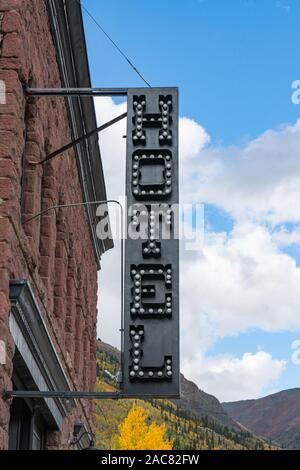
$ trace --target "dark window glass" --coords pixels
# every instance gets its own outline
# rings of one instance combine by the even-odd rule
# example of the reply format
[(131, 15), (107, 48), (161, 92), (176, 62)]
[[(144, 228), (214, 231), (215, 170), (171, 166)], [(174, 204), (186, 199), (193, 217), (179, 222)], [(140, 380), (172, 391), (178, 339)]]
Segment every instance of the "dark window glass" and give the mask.
[(30, 443), (32, 418), (32, 414), (26, 403), (23, 399), (13, 400), (10, 410), (9, 440), (9, 450), (25, 450), (30, 449)]
[(45, 449), (46, 427), (43, 420), (38, 413), (30, 409), (24, 399), (17, 399), (13, 400), (10, 410), (9, 441), (9, 450), (41, 450)]

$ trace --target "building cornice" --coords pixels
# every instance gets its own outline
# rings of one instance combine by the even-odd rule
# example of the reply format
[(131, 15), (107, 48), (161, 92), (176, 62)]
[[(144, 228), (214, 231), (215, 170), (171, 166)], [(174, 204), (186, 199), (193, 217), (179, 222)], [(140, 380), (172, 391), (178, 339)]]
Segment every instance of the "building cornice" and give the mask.
[[(10, 326), (10, 330), (20, 357), (22, 360), (22, 378), (28, 377), (28, 386), (33, 389), (44, 391), (71, 391), (72, 387), (69, 379), (63, 367), (39, 309), (32, 290), (28, 281), (24, 280), (12, 280), (10, 283), (10, 299), (11, 303)], [(60, 399), (44, 398), (43, 405), (46, 415), (54, 424), (58, 429), (61, 429), (64, 417), (68, 415), (71, 410), (76, 404), (75, 400), (64, 400)], [(24, 373), (24, 368), (29, 372)], [(19, 355), (16, 354), (16, 362)]]
[[(50, 22), (60, 70), (62, 86), (67, 88), (72, 87), (91, 87), (91, 83), (83, 24), (80, 2), (61, 0), (47, 0)], [(76, 159), (84, 201), (107, 200), (104, 176), (97, 134), (75, 147)], [(72, 138), (75, 139), (97, 127), (93, 97), (65, 97), (72, 134)], [(88, 218), (91, 238), (98, 266), (100, 269), (100, 260), (103, 253), (113, 247), (113, 242), (111, 238), (101, 240), (97, 237), (96, 230), (97, 221), (94, 206), (87, 206), (86, 210)]]

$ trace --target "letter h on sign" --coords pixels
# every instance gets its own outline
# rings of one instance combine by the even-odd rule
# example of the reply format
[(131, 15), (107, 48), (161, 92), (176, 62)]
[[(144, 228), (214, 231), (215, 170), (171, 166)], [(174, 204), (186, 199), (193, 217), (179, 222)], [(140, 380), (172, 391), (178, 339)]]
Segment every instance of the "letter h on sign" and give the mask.
[[(174, 230), (177, 214), (173, 206), (178, 204), (178, 92), (177, 88), (128, 89), (126, 181), (126, 191), (129, 210), (127, 223), (128, 231), (125, 250), (124, 329), (123, 374), (123, 393), (128, 396), (155, 397), (179, 397), (179, 250), (178, 241), (174, 235)], [(129, 227), (133, 227), (139, 236), (130, 237)]]

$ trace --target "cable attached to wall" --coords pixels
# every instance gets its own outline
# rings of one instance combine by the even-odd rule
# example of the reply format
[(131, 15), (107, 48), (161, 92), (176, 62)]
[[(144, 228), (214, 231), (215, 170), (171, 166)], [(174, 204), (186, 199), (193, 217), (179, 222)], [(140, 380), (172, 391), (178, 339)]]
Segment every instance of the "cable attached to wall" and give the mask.
[(147, 86), (151, 88), (151, 84), (147, 81), (128, 57), (121, 49), (118, 45), (112, 38), (104, 29), (96, 19), (90, 12), (81, 2), (80, 0), (73, 0), (78, 3), (85, 12), (96, 25), (100, 30), (108, 39), (114, 46), (131, 67), (144, 82)]

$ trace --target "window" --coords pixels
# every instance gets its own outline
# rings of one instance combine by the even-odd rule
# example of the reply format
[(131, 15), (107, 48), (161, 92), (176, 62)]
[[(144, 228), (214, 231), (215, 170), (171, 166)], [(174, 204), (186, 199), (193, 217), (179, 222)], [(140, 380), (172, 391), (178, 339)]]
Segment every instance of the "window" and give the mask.
[(43, 419), (32, 405), (31, 401), (25, 401), (24, 399), (18, 398), (19, 399), (14, 399), (10, 408), (9, 442), (9, 450), (41, 450), (45, 449), (46, 433), (46, 426)]
[(14, 399), (10, 408), (10, 414), (9, 437), (9, 450), (26, 450), (30, 449), (31, 420), (31, 413), (29, 408), (26, 403), (24, 399)]
[[(16, 346), (13, 361), (13, 382), (15, 390), (29, 391), (44, 390), (49, 391), (70, 390), (70, 386), (59, 358), (55, 350), (32, 290), (28, 281), (24, 280), (10, 280), (10, 289), (11, 311), (9, 319), (10, 330)], [(36, 450), (45, 448), (47, 432), (62, 431), (64, 420), (76, 405), (73, 399), (66, 401), (59, 399), (41, 399), (37, 401), (26, 397), (26, 399), (17, 398), (12, 401), (10, 412), (9, 443), (9, 449), (22, 450), (29, 449)]]

